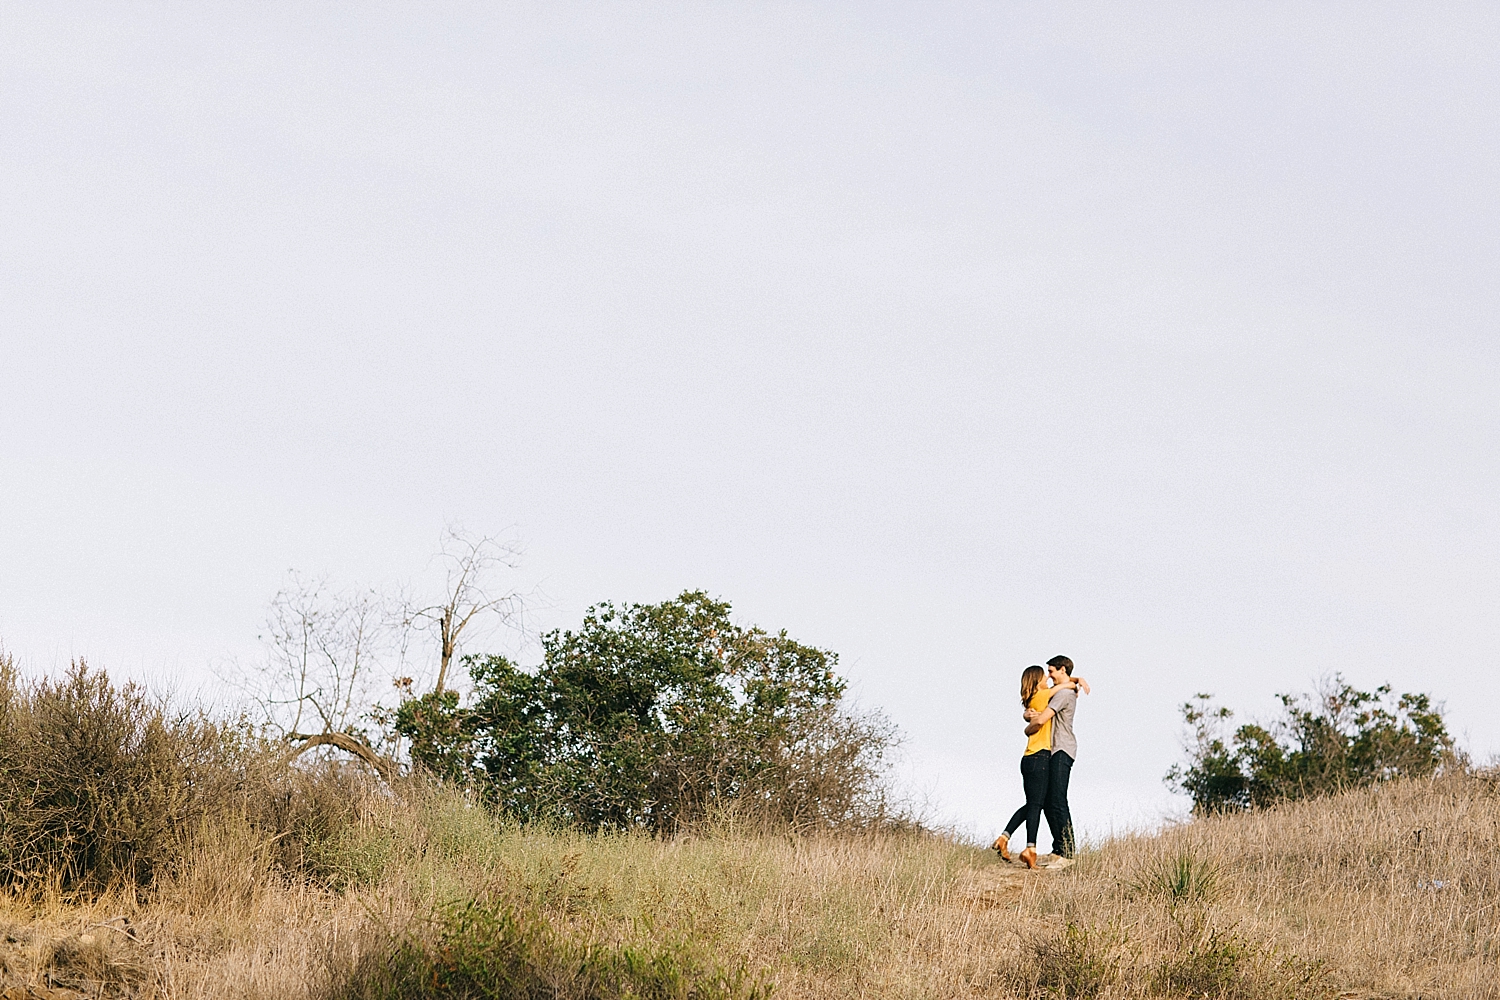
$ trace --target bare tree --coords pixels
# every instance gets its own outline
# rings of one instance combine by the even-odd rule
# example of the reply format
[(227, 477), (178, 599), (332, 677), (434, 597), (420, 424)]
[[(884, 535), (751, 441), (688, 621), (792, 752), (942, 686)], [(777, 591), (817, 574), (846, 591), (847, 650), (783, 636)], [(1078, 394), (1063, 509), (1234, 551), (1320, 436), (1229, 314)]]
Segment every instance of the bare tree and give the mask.
[(464, 640), (486, 630), (485, 625), (520, 625), (525, 605), (522, 593), (496, 589), (493, 579), (498, 568), (515, 568), (520, 552), (516, 542), (466, 532), (451, 525), (444, 533), (437, 557), (445, 568), (445, 587), (439, 600), (431, 603), (404, 598), (388, 598), (370, 589), (334, 590), (324, 578), (306, 579), (293, 571), (270, 603), (263, 640), (269, 649), (266, 659), (249, 670), (233, 667), (233, 680), (258, 702), (269, 725), (297, 747), (286, 756), (288, 761), (314, 747), (330, 747), (352, 754), (388, 779), (399, 770), (396, 761), (374, 750), (361, 722), (382, 722), (376, 695), (377, 681), (388, 677), (410, 698), (411, 678), (395, 678), (392, 668), (405, 663), (407, 643), (415, 630), (430, 631), (437, 640), (439, 667), (434, 691), (441, 694), (449, 682), (452, 663)]
[(496, 625), (522, 626), (525, 607), (524, 596), (515, 590), (500, 591), (494, 588), (493, 575), (499, 567), (514, 569), (519, 563), (520, 547), (514, 540), (470, 533), (455, 525), (449, 525), (443, 534), (438, 557), (444, 564), (446, 576), (444, 594), (440, 602), (426, 605), (415, 601), (405, 601), (404, 622), (407, 628), (432, 630), (438, 643), (439, 668), (433, 693), (442, 693), (450, 678), (451, 665), (467, 630), (483, 621)]
[(388, 602), (371, 590), (331, 591), (325, 579), (308, 580), (293, 572), (287, 583), (271, 601), (264, 636), (270, 656), (246, 680), (270, 723), (293, 739), (304, 738), (304, 727), (321, 734), (349, 732), (371, 708), (371, 691), (383, 662), (394, 655), (397, 617), (390, 612)]

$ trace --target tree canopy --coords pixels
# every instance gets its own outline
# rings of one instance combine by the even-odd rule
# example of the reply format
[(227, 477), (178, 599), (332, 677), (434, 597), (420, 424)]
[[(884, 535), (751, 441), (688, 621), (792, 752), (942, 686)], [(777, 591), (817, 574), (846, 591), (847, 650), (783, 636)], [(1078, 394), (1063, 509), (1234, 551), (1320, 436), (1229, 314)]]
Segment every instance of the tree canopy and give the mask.
[(759, 628), (734, 624), (729, 604), (693, 590), (659, 604), (599, 604), (589, 609), (578, 631), (556, 630), (542, 637), (543, 663), (529, 671), (497, 655), (465, 657), (474, 690), (466, 701), (449, 689), (406, 701), (397, 712), (396, 730), (410, 742), (412, 762), (443, 778), (473, 787), (494, 805), (521, 819), (551, 818), (593, 829), (641, 827), (667, 832), (728, 807), (794, 825), (840, 825), (868, 820), (884, 809), (884, 763), (896, 733), (882, 715), (854, 713), (845, 704), (846, 682), (835, 673), (836, 655)]

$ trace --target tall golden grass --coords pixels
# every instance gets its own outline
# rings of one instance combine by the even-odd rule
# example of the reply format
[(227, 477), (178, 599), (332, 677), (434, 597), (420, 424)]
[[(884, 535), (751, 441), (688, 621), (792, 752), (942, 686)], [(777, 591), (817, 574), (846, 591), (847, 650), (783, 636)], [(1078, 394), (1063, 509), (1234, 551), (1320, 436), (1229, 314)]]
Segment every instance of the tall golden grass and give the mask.
[[(666, 956), (693, 975), (719, 975), (724, 992), (693, 991), (691, 975), (664, 985), (662, 996), (917, 997), (1492, 997), (1500, 958), (1500, 793), (1487, 776), (1454, 775), (1430, 781), (1397, 783), (1244, 815), (1201, 819), (1155, 834), (1116, 839), (1086, 852), (1066, 870), (1028, 872), (951, 838), (915, 831), (800, 837), (737, 829), (732, 822), (669, 840), (521, 827), (498, 820), (457, 793), (414, 785), (391, 790), (370, 781), (352, 788), (351, 821), (308, 847), (312, 864), (293, 873), (254, 824), (226, 821), (195, 839), (189, 858), (148, 892), (69, 898), (55, 892), (0, 899), (0, 973), (7, 988), (31, 987), (35, 995), (197, 998), (413, 996), (432, 993), (379, 993), (369, 975), (404, 948), (407, 955), (445, 947), (443, 916), (463, 900), (539, 922), (567, 956), (616, 954)], [(532, 995), (609, 996), (558, 966), (538, 972)]]
[(1320, 964), (1327, 988), (1360, 996), (1492, 997), (1500, 994), (1500, 785), (1494, 773), (1457, 773), (1429, 780), (1395, 782), (1247, 814), (1201, 819), (1154, 836), (1114, 840), (1077, 867), (1073, 878), (1051, 883), (1039, 900), (1042, 909), (1077, 920), (1114, 920), (1121, 932), (1148, 952), (1170, 955), (1180, 927), (1198, 922), (1282, 956)]

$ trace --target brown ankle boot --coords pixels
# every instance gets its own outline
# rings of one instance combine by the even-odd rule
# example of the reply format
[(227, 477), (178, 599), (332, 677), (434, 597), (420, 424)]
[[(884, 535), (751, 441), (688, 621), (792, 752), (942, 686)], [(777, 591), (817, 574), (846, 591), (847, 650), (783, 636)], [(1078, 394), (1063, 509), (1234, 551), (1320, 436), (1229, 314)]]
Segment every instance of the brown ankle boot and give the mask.
[(1037, 853), (1034, 847), (1028, 845), (1019, 855), (1020, 859), (1026, 864), (1029, 869), (1035, 869), (1037, 866)]
[(995, 840), (992, 847), (1003, 860), (1009, 862), (1011, 858), (1008, 848), (1008, 835), (1002, 832)]

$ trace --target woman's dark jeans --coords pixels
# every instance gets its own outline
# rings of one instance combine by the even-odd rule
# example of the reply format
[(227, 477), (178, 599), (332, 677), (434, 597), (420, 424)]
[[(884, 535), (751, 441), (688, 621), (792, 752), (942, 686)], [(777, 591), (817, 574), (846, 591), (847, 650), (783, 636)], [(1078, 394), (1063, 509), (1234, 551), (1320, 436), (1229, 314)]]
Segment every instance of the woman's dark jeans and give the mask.
[(1027, 830), (1027, 844), (1036, 844), (1042, 812), (1047, 803), (1051, 752), (1046, 749), (1022, 757), (1020, 766), (1026, 800), (1026, 805), (1017, 810), (1005, 828), (1008, 837), (1024, 822)]

